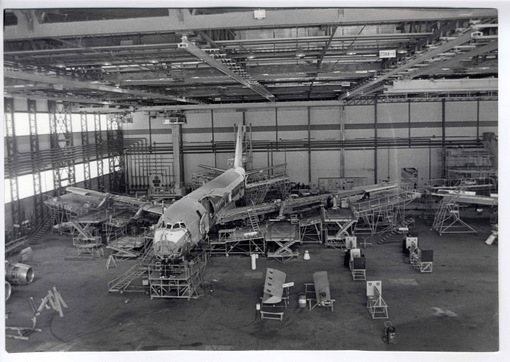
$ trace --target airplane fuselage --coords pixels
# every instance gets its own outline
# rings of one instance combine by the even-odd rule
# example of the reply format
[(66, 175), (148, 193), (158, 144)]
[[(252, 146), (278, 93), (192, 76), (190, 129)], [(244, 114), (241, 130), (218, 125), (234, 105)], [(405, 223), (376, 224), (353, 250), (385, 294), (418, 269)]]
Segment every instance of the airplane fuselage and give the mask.
[(154, 252), (157, 258), (164, 261), (174, 260), (186, 254), (207, 235), (210, 229), (216, 222), (217, 213), (233, 202), (241, 198), (244, 194), (245, 169), (240, 166), (226, 171), (208, 183), (167, 207), (156, 225), (153, 243)]

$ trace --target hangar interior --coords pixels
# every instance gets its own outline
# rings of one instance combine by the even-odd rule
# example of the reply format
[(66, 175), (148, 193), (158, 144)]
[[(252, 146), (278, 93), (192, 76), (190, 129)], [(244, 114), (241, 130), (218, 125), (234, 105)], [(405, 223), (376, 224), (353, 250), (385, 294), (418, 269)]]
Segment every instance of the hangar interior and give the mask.
[(492, 352), (499, 350), (498, 277), (498, 13), (496, 9), (458, 8), (195, 8), (191, 9), (161, 8), (4, 9), (4, 170), (6, 289), (6, 352), (202, 350), (319, 350)]

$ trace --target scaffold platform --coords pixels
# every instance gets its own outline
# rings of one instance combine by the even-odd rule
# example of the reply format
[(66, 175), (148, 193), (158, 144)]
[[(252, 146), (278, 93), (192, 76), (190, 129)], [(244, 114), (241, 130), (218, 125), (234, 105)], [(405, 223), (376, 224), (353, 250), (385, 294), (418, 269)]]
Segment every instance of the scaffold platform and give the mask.
[(337, 208), (339, 209), (323, 209), (323, 226), (325, 237), (324, 242), (325, 246), (343, 248), (345, 245), (345, 238), (352, 235), (354, 227), (359, 219), (354, 216), (353, 212), (349, 209)]
[(149, 293), (151, 299), (157, 298), (178, 299), (197, 299), (200, 295), (200, 290), (203, 277), (203, 273), (207, 263), (207, 255), (206, 251), (200, 251), (193, 255), (189, 255), (186, 260), (180, 260), (166, 264), (159, 262), (154, 262), (148, 265), (148, 273)]
[(223, 255), (227, 256), (232, 255), (238, 255), (265, 254), (266, 250), (266, 242), (262, 231), (254, 231), (252, 227), (244, 227), (242, 228), (225, 229), (219, 230), (217, 239), (209, 239), (208, 250), (211, 255)]
[(275, 258), (283, 263), (299, 255), (299, 252), (291, 250), (291, 247), (296, 243), (300, 242), (299, 228), (299, 224), (293, 224), (287, 221), (281, 221), (277, 222), (272, 222), (267, 226), (265, 238), (269, 249), (270, 242), (276, 248), (275, 250), (267, 253), (267, 258)]

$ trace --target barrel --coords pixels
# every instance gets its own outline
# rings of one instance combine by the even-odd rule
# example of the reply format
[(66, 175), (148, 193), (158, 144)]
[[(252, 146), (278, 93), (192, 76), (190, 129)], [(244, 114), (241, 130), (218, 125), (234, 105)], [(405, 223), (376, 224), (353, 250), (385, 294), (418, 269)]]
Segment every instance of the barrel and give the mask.
[(300, 294), (298, 298), (298, 303), (299, 307), (304, 308), (306, 307), (306, 295), (304, 294)]
[(29, 284), (33, 281), (34, 277), (34, 272), (31, 266), (25, 264), (19, 263), (13, 265), (6, 262), (6, 272), (5, 279), (10, 283), (14, 285), (22, 285)]
[(11, 294), (11, 286), (9, 282), (5, 281), (5, 300), (6, 302), (9, 298)]

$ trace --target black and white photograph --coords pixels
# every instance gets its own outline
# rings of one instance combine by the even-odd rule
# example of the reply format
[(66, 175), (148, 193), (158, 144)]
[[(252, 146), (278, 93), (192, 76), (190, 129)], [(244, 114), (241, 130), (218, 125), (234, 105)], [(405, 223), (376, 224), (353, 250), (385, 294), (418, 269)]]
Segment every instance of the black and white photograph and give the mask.
[[(408, 360), (502, 360), (507, 334), (505, 260), (498, 240), (509, 222), (505, 207), (499, 213), (499, 153), (505, 153), (504, 122), (509, 113), (507, 93), (499, 97), (508, 69), (500, 53), (506, 54), (507, 6), (504, 2), (327, 2), (223, 3), (152, 1), (12, 2), (3, 3), (3, 214), (5, 277), (2, 360), (138, 360), (152, 358), (191, 360)], [(502, 195), (508, 181), (503, 174)]]

